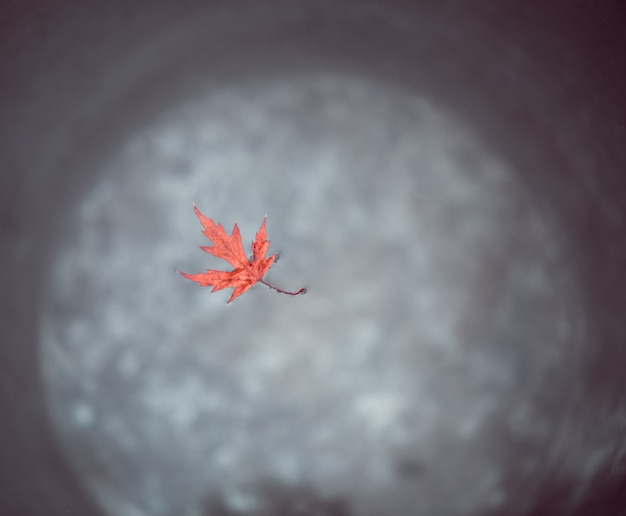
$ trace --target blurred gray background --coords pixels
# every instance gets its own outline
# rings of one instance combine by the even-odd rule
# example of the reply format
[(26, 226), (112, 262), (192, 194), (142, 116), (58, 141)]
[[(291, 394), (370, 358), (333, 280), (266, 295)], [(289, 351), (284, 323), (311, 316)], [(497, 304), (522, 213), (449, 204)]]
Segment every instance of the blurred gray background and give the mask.
[[(445, 3), (293, 2), (191, 2), (112, 4), (94, 9), (77, 4), (6, 10), (4, 40), (2, 221), (6, 334), (2, 347), (3, 438), (1, 481), (13, 487), (0, 495), (6, 514), (94, 514), (118, 516), (301, 515), (474, 515), (588, 514), (617, 508), (625, 470), (626, 376), (624, 313), (624, 125), (614, 81), (619, 60), (595, 63), (615, 76), (590, 73), (597, 49), (575, 37), (586, 10), (565, 22), (553, 11), (480, 3)], [(286, 290), (308, 289), (306, 296), (281, 296), (259, 284), (227, 306), (230, 290), (214, 294), (178, 276), (176, 269), (191, 273), (229, 266), (197, 248), (207, 244), (191, 203), (229, 230), (238, 222), (246, 251), (265, 214), (271, 249), (282, 255), (265, 279)], [(589, 30), (610, 26), (606, 7)]]

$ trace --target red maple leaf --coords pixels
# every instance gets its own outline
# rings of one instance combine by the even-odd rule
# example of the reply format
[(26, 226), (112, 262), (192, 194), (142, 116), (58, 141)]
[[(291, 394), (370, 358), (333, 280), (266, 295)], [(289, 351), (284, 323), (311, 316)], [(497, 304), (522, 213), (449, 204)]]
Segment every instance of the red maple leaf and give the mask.
[(278, 258), (278, 253), (266, 258), (270, 242), (266, 238), (266, 216), (252, 244), (252, 257), (248, 260), (243, 247), (240, 232), (236, 223), (230, 237), (220, 223), (216, 224), (212, 219), (204, 216), (194, 204), (194, 211), (204, 229), (203, 234), (215, 245), (209, 246), (199, 246), (202, 250), (226, 261), (235, 268), (230, 271), (208, 270), (204, 273), (188, 274), (178, 271), (182, 276), (203, 286), (213, 286), (212, 293), (230, 287), (234, 289), (228, 303), (232, 302), (237, 297), (259, 282), (283, 294), (294, 295), (307, 293), (305, 288), (292, 292), (282, 290), (266, 282), (262, 279), (272, 265)]

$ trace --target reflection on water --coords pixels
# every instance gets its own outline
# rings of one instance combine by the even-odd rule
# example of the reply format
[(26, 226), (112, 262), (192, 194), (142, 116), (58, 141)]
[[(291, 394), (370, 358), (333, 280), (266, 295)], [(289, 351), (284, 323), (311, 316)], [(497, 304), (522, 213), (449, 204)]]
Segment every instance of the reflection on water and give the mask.
[[(42, 362), (52, 420), (68, 458), (111, 515), (197, 515), (210, 506), (219, 514), (255, 514), (288, 504), (278, 496), (258, 495), (259, 483), (283, 487), (325, 514), (365, 514), (364, 509), (388, 514), (467, 514), (497, 507), (507, 500), (506, 473), (509, 456), (492, 438), (503, 434), (524, 451), (522, 474), (531, 487), (559, 430), (548, 425), (545, 412), (568, 384), (551, 382), (550, 373), (566, 366), (563, 350), (574, 331), (577, 300), (568, 271), (563, 268), (559, 237), (533, 205), (511, 171), (459, 121), (416, 93), (348, 74), (290, 74), (231, 86), (177, 107), (137, 135), (110, 160), (101, 180), (76, 208), (76, 230), (57, 256), (41, 322)], [(281, 296), (259, 285), (228, 306), (229, 290), (213, 294), (182, 279), (175, 270), (199, 270), (224, 266), (193, 246), (206, 244), (191, 208), (193, 200), (204, 213), (230, 228), (237, 221), (247, 246), (265, 213), (271, 246), (282, 255), (267, 277), (277, 286), (307, 285), (307, 296)]]

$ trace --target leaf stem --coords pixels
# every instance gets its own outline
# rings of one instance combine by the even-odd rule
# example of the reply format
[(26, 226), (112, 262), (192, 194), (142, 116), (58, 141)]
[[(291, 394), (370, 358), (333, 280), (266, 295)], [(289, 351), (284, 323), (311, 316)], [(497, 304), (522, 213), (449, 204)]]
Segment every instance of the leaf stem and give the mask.
[(294, 296), (297, 295), (304, 294), (308, 291), (304, 287), (297, 291), (292, 292), (283, 290), (272, 285), (261, 279), (260, 282), (272, 289), (280, 293)]

